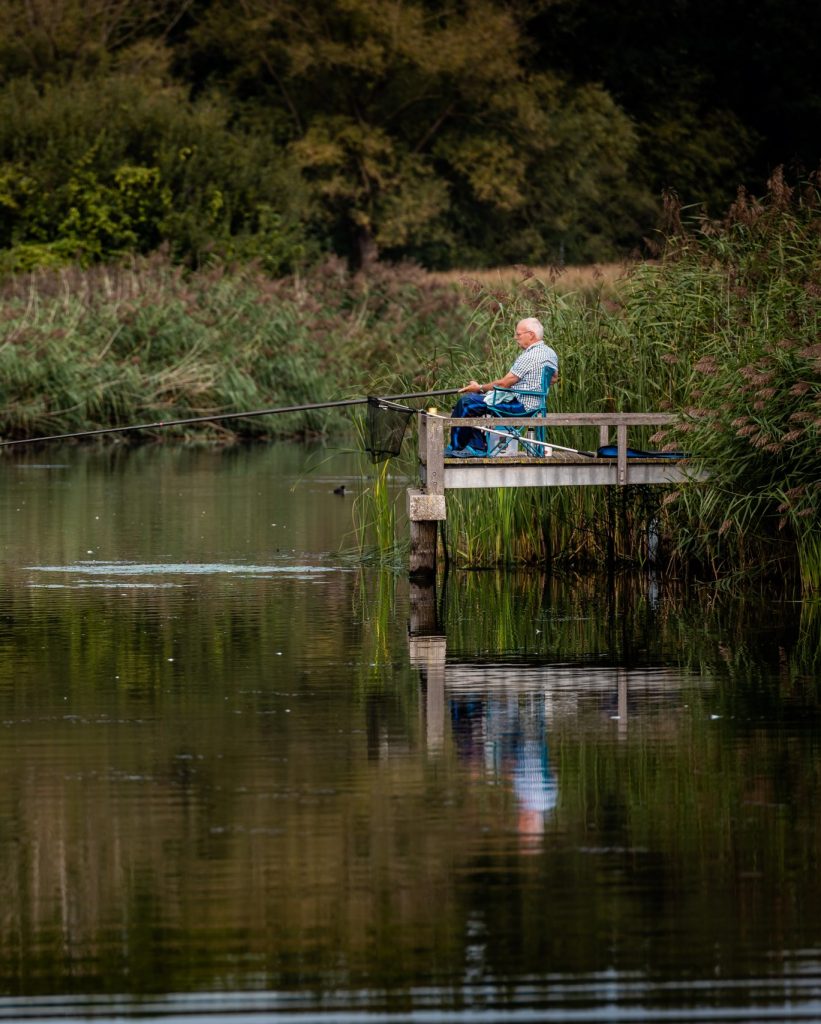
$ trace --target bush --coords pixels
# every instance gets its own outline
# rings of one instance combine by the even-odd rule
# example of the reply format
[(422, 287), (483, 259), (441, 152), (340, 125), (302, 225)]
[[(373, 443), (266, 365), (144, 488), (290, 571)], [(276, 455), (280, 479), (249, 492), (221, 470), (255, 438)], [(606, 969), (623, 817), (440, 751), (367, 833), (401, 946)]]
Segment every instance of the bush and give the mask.
[(317, 254), (318, 247), (303, 229), (308, 203), (304, 186), (269, 137), (235, 125), (225, 104), (206, 96), (191, 104), (182, 89), (121, 73), (94, 80), (45, 85), (39, 89), (27, 81), (15, 81), (0, 91), (0, 226), (0, 271), (21, 271), (40, 265), (106, 262), (126, 254), (146, 254), (163, 245), (180, 261), (193, 266), (208, 260), (256, 259), (274, 274), (286, 273)]

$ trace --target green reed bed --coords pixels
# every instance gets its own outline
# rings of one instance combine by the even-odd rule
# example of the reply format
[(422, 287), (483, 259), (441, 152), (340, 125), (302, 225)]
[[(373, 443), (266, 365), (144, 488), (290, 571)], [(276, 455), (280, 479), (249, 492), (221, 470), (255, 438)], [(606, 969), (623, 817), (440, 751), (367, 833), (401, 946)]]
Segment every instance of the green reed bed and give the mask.
[[(529, 571), (480, 573), (456, 571), (447, 575), (442, 588), (440, 606), (441, 625), (448, 638), (449, 652), (469, 657), (482, 656), (488, 647), (524, 657), (572, 659), (575, 653), (635, 660), (636, 651), (642, 651), (646, 657), (664, 659), (665, 629), (656, 625), (647, 576), (618, 575), (610, 581), (592, 574), (577, 575), (569, 588), (566, 578)], [(672, 593), (665, 596), (665, 610), (673, 606)]]
[[(710, 472), (710, 482), (678, 488), (562, 489), (450, 495), (445, 555), (454, 566), (546, 565), (579, 568), (644, 563), (650, 526), (659, 531), (660, 551), (670, 572), (695, 571), (704, 579), (757, 575), (797, 580), (805, 594), (821, 590), (819, 426), (821, 422), (821, 207), (817, 178), (792, 192), (776, 174), (761, 201), (742, 195), (723, 221), (676, 229), (659, 261), (626, 267), (620, 280), (594, 278), (582, 291), (563, 290), (558, 272), (541, 276), (522, 269), (518, 283), (495, 291), (469, 279), (458, 288), (412, 268), (373, 264), (355, 275), (333, 260), (302, 276), (273, 281), (252, 267), (185, 273), (159, 257), (114, 268), (37, 272), (0, 283), (0, 436), (14, 438), (383, 393), (457, 387), (469, 379), (503, 375), (516, 352), (512, 334), (519, 317), (538, 315), (562, 363), (548, 406), (555, 411), (673, 411), (681, 415), (674, 431), (630, 431), (633, 446), (683, 449)], [(154, 434), (155, 438), (201, 437), (226, 441), (292, 435), (353, 436), (350, 415), (332, 411), (248, 420)], [(403, 488), (388, 482), (417, 476), (412, 443), (401, 458), (377, 475), (373, 502), (358, 509), (361, 545), (375, 543), (381, 561), (395, 564)], [(592, 449), (599, 442), (596, 429), (556, 429), (549, 434), (557, 444)]]
[[(668, 521), (680, 557), (708, 564), (716, 575), (732, 570), (781, 572), (796, 563), (804, 592), (821, 590), (821, 549), (818, 525), (821, 508), (821, 236), (821, 202), (816, 181), (794, 194), (777, 175), (765, 202), (741, 195), (723, 232), (708, 224), (699, 239), (680, 238), (671, 256), (671, 265), (684, 271), (690, 295), (698, 284), (722, 300), (710, 328), (700, 333), (695, 358), (689, 361), (682, 422), (665, 437), (696, 452), (713, 477), (707, 486), (683, 489), (673, 496)], [(661, 285), (666, 291), (678, 283), (668, 278)]]
[[(253, 268), (185, 273), (160, 257), (120, 267), (37, 272), (0, 283), (0, 434), (8, 439), (285, 405), (337, 400), (366, 392), (369, 381), (380, 375), (390, 387), (436, 374), (442, 352), (460, 341), (460, 297), (452, 287), (432, 283), (419, 269), (372, 266), (367, 274), (351, 275), (339, 261), (329, 261), (305, 276), (274, 281)], [(318, 434), (348, 430), (349, 420), (340, 412), (318, 412), (158, 433), (156, 438), (189, 437), (230, 440), (271, 435)]]

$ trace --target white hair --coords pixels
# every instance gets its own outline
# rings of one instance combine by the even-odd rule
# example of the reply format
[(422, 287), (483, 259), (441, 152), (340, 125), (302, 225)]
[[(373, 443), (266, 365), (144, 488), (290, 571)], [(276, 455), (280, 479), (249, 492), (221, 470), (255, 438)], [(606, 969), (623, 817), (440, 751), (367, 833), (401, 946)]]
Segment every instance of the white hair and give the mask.
[(522, 326), (525, 330), (532, 331), (536, 337), (538, 341), (543, 341), (544, 335), (544, 329), (542, 324), (536, 317), (529, 317), (520, 321), (518, 326)]

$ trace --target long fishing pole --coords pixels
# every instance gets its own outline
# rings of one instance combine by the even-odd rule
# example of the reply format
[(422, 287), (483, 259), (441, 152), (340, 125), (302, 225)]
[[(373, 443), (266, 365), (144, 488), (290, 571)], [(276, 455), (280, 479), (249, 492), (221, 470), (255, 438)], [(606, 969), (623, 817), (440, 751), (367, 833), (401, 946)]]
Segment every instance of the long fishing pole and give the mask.
[[(362, 404), (367, 404), (368, 397), (275, 408), (213, 415), (105, 428), (21, 439), (0, 441), (0, 447), (88, 437), (114, 433), (179, 426), (269, 415), (300, 412)], [(458, 389), (446, 389), (428, 392), (383, 396), (382, 400), (391, 401), (402, 399), (406, 400), (458, 393)]]

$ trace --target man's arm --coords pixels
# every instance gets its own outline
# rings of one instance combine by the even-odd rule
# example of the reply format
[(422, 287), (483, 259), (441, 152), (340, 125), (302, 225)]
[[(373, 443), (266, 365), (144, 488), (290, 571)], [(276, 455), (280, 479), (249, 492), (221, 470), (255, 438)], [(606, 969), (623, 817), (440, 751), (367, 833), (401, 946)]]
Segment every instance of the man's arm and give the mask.
[(509, 371), (504, 377), (490, 382), (486, 384), (479, 384), (476, 380), (471, 380), (469, 384), (460, 389), (460, 393), (470, 392), (471, 393), (486, 393), (497, 387), (509, 388), (514, 386), (521, 378)]

